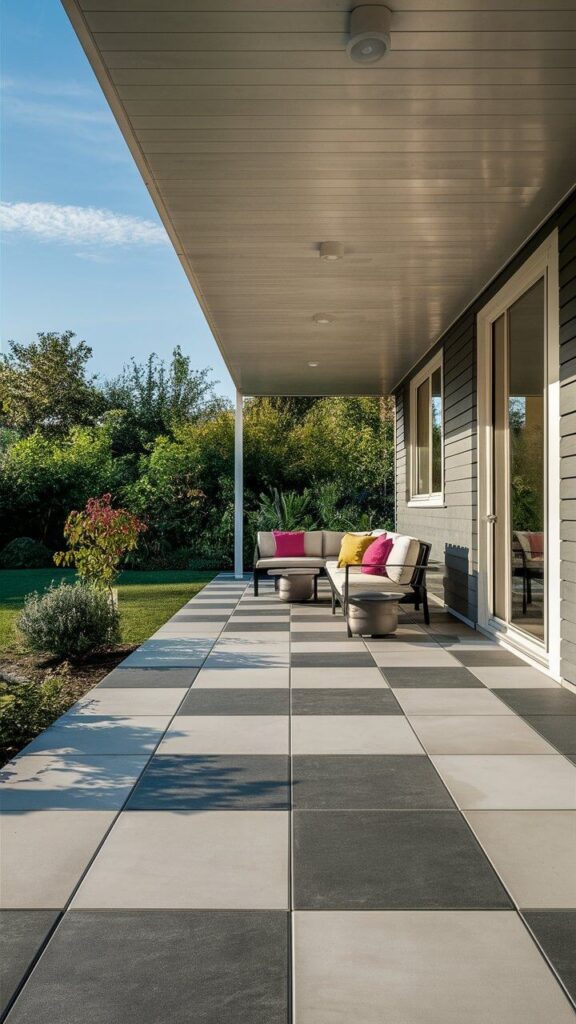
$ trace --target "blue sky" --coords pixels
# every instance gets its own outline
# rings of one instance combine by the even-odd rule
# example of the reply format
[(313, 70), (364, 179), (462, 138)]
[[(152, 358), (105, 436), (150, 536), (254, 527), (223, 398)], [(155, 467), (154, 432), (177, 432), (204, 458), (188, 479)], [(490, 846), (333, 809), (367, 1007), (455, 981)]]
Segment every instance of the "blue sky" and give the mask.
[(31, 341), (38, 331), (71, 329), (93, 347), (92, 370), (105, 377), (115, 376), (132, 355), (142, 361), (153, 351), (166, 358), (178, 342), (197, 368), (212, 366), (220, 394), (233, 395), (231, 380), (179, 262), (167, 240), (154, 207), (59, 0), (2, 0), (3, 157), (1, 218), (3, 226), (1, 339), (4, 352), (7, 340)]

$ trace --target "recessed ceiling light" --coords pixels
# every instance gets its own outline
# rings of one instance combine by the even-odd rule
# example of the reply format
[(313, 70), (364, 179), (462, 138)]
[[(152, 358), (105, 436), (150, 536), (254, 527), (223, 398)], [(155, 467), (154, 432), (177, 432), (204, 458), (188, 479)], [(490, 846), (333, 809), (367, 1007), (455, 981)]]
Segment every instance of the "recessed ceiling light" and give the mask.
[(314, 361), (307, 362), (309, 367), (314, 368), (318, 367), (319, 363)]
[(319, 252), (320, 258), (327, 261), (335, 261), (341, 259), (344, 254), (344, 248), (341, 242), (334, 241), (326, 241), (320, 243)]
[(323, 313), (315, 313), (312, 318), (313, 322), (318, 325), (325, 325), (329, 324), (333, 322), (333, 317), (327, 314)]
[(389, 8), (383, 6), (368, 5), (357, 7), (351, 11), (349, 41), (346, 48), (347, 55), (354, 61), (361, 64), (371, 64), (381, 60), (391, 48), (390, 28), (392, 13)]

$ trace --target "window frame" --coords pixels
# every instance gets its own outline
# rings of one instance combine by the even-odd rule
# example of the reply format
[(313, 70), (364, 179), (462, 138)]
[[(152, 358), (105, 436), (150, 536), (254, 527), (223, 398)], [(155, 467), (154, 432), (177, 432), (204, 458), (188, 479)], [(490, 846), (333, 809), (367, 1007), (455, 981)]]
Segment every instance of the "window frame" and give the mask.
[[(410, 430), (409, 451), (410, 473), (410, 487), (409, 506), (432, 507), (444, 506), (444, 427), (445, 417), (443, 351), (441, 349), (412, 379), (410, 383)], [(441, 439), (441, 490), (418, 493), (418, 450), (417, 435), (418, 422), (417, 401), (418, 391), (422, 384), (429, 380), (429, 486), (432, 486), (433, 463), (432, 424), (432, 376), (440, 370), (440, 391), (442, 406)]]

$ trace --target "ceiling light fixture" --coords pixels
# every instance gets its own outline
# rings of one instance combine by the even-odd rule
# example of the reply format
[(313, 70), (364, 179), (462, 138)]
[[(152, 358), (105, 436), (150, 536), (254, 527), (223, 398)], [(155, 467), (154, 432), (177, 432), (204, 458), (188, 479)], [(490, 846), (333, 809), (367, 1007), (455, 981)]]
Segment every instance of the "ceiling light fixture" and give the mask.
[(318, 367), (319, 363), (314, 361), (307, 362), (309, 367), (314, 368)]
[(344, 248), (341, 242), (334, 241), (320, 242), (319, 251), (320, 258), (327, 261), (336, 261), (342, 258), (344, 254)]
[(372, 64), (382, 59), (391, 48), (390, 29), (392, 14), (389, 8), (382, 6), (367, 5), (357, 7), (351, 11), (349, 41), (346, 48), (347, 55), (358, 64)]
[(333, 318), (327, 314), (323, 313), (315, 313), (312, 318), (313, 322), (317, 325), (325, 325), (329, 324), (333, 322)]

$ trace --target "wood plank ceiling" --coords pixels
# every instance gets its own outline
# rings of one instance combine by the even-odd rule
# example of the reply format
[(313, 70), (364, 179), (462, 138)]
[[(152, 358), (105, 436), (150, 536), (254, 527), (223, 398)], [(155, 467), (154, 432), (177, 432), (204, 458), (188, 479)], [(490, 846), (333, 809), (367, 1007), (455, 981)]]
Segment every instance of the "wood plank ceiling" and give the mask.
[[(63, 0), (204, 310), (237, 386), (246, 394), (388, 393), (574, 183), (576, 164), (576, 0), (393, 0), (392, 51), (378, 66), (355, 66), (345, 54), (351, 0)], [(318, 247), (324, 239), (343, 242), (345, 257), (334, 264), (319, 260)], [(312, 317), (324, 313), (332, 322), (317, 326)]]

